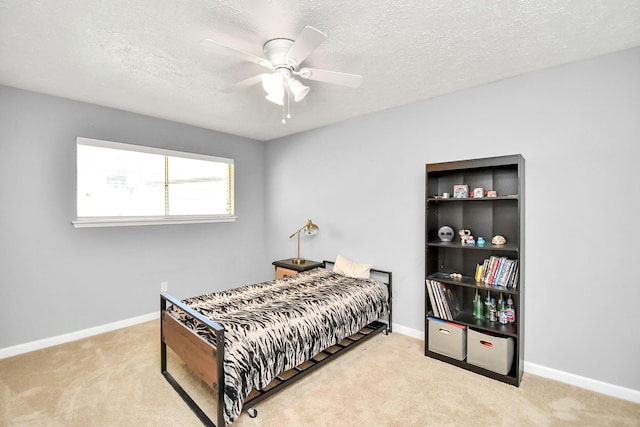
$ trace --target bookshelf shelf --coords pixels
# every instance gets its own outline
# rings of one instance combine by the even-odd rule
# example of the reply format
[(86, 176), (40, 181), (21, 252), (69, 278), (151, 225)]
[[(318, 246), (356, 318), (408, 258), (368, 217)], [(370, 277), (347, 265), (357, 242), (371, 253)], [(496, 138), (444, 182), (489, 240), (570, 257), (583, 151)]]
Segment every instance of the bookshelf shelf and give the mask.
[(469, 326), (479, 330), (500, 334), (508, 336), (517, 337), (517, 325), (510, 324), (502, 325), (497, 322), (491, 322), (487, 320), (474, 318), (472, 313), (462, 312), (457, 315), (453, 320), (454, 322)]
[(435, 273), (427, 276), (427, 279), (440, 281), (440, 282), (468, 288), (477, 289), (480, 291), (488, 291), (500, 293), (501, 292), (506, 295), (514, 295), (518, 294), (518, 289), (501, 286), (486, 284), (480, 282), (476, 282), (474, 278), (469, 276), (464, 276), (459, 279), (452, 279), (448, 273)]
[[(427, 164), (425, 182), (425, 355), (518, 387), (523, 374), (524, 350), (524, 159), (520, 154), (479, 159)], [(505, 365), (510, 367), (506, 374), (480, 366), (469, 358), (458, 360), (444, 353), (430, 350), (429, 342), (429, 318), (451, 321), (474, 331), (513, 342), (513, 354)], [(515, 311), (515, 320), (505, 324), (483, 317), (475, 318), (473, 302), (476, 292), (485, 300), (488, 294), (492, 297), (512, 300)], [(498, 285), (475, 280), (477, 264), (483, 265), (485, 259), (493, 258), (510, 259), (517, 266), (506, 280)], [(452, 242), (444, 242), (438, 239), (438, 230), (444, 226), (449, 226), (455, 230), (468, 229), (476, 239), (481, 236), (488, 242), (484, 246), (461, 244), (457, 233)], [(453, 194), (454, 185), (467, 184), (471, 194), (476, 187), (497, 191), (498, 197), (466, 198), (442, 198), (443, 193)], [(492, 245), (491, 240), (494, 235), (503, 235), (508, 242), (503, 245)], [(433, 283), (442, 288), (440, 301), (431, 301), (437, 297)]]
[(443, 198), (439, 196), (427, 197), (427, 201), (434, 202), (441, 202), (445, 203), (458, 202), (462, 203), (481, 202), (490, 202), (498, 200), (517, 200), (519, 197), (519, 195), (510, 195), (506, 196), (494, 197), (470, 198)]
[(443, 242), (439, 240), (427, 242), (427, 246), (436, 246), (445, 247), (453, 249), (468, 250), (491, 251), (518, 252), (518, 246), (510, 243), (502, 245), (494, 245), (489, 243), (484, 246), (472, 245), (464, 245), (457, 242)]

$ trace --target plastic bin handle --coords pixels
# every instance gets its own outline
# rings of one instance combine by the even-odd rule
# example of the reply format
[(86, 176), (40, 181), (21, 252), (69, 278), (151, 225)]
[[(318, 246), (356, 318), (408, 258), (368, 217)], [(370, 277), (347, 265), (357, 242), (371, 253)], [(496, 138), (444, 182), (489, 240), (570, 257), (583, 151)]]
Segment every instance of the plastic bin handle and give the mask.
[(484, 340), (480, 340), (480, 344), (488, 347), (492, 347), (493, 345), (493, 343), (489, 341)]
[(450, 334), (450, 331), (446, 329), (441, 328), (440, 327), (439, 332), (447, 335)]

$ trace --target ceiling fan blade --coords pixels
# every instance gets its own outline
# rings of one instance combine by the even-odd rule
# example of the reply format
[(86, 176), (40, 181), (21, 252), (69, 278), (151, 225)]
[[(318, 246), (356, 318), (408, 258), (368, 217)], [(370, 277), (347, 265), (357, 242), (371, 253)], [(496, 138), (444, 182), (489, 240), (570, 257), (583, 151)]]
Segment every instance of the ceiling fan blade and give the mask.
[(309, 68), (303, 68), (298, 71), (293, 73), (305, 79), (326, 82), (340, 85), (355, 88), (359, 87), (363, 79), (361, 75), (352, 74), (333, 71)]
[(259, 65), (270, 69), (274, 68), (272, 63), (267, 59), (235, 48), (214, 40), (212, 39), (206, 39), (201, 42), (202, 45), (217, 51), (217, 52), (231, 56), (234, 56), (241, 59), (255, 63)]
[(299, 64), (315, 49), (328, 37), (325, 34), (311, 26), (306, 26), (302, 31), (289, 50), (287, 57), (292, 60), (297, 64)]
[(238, 82), (222, 89), (221, 92), (226, 93), (230, 93), (253, 85), (261, 82), (263, 74), (257, 75)]

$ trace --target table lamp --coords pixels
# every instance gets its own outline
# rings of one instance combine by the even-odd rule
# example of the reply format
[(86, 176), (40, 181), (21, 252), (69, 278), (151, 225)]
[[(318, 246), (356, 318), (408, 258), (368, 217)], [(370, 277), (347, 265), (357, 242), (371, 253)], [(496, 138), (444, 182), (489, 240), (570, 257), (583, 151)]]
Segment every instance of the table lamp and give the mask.
[(309, 219), (305, 225), (293, 233), (288, 237), (291, 238), (297, 235), (297, 257), (292, 259), (292, 264), (305, 264), (305, 259), (300, 257), (300, 234), (303, 230), (306, 235), (311, 236), (317, 234), (319, 231), (319, 227), (315, 224)]

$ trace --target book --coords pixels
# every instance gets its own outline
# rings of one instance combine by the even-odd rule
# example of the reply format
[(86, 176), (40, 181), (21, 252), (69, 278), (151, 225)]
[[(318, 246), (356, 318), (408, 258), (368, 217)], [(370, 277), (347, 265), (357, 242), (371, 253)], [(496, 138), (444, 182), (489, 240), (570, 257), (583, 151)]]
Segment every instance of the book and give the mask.
[(512, 281), (511, 282), (511, 286), (512, 288), (516, 288), (518, 283), (519, 277), (519, 266), (516, 266)]
[(506, 257), (500, 257), (498, 267), (496, 271), (495, 275), (491, 284), (496, 285), (498, 284), (499, 280), (504, 268), (505, 263), (507, 259)]
[(439, 285), (440, 282), (433, 280), (432, 285), (435, 297), (436, 298), (441, 318), (446, 319), (447, 317), (446, 311), (444, 306), (444, 302), (442, 296)]
[(449, 305), (444, 290), (444, 286), (441, 282), (437, 282), (436, 286), (438, 290), (442, 303), (442, 305), (444, 309), (444, 318), (447, 320), (453, 320)]
[(483, 265), (477, 263), (474, 278), (476, 282), (480, 282), (482, 277), (483, 269)]
[(433, 292), (432, 286), (430, 280), (426, 280), (426, 286), (429, 299), (432, 311), (434, 316), (437, 317), (441, 317), (437, 306)]
[(441, 318), (443, 317), (443, 313), (441, 312), (440, 303), (438, 299), (438, 297), (436, 293), (436, 290), (433, 285), (434, 281), (430, 280), (427, 280), (427, 285), (429, 290), (430, 289), (431, 290), (432, 306), (434, 313), (437, 317)]
[[(431, 303), (434, 316), (447, 320), (453, 320), (453, 315), (449, 306), (449, 300), (453, 300), (451, 296), (447, 297), (442, 285), (441, 282), (434, 280), (427, 280), (426, 283), (429, 296)], [(457, 300), (455, 300), (456, 308), (457, 306)]]
[(516, 260), (512, 260), (512, 263), (510, 273), (505, 285), (507, 287), (511, 287), (513, 283), (513, 281), (517, 272), (518, 261)]
[(447, 311), (448, 316), (448, 320), (453, 320), (460, 314), (461, 310), (459, 302), (455, 292), (449, 287), (445, 284), (440, 283), (439, 287), (440, 286)]
[(495, 276), (495, 274), (499, 265), (499, 257), (493, 256), (492, 255), (489, 259), (489, 270), (487, 273), (484, 284), (493, 284), (493, 280)]
[(498, 279), (496, 285), (504, 287), (507, 287), (513, 271), (514, 260), (510, 259), (506, 259), (504, 265), (504, 267), (501, 274)]
[(481, 278), (480, 281), (484, 283), (486, 283), (486, 277), (488, 273), (489, 265), (489, 259), (485, 259), (483, 262)]
[(504, 286), (508, 288), (512, 287), (513, 281), (516, 273), (518, 262), (517, 264), (517, 260), (510, 260), (510, 269), (508, 275), (508, 276), (505, 281)]

